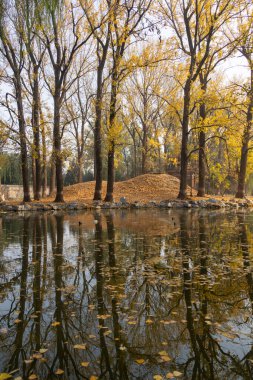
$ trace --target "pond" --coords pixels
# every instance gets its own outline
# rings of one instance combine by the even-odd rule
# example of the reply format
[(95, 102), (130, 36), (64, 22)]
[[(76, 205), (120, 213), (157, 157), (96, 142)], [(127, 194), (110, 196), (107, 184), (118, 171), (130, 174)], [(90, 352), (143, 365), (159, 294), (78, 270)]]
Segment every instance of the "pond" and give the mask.
[(138, 380), (187, 379), (253, 379), (253, 213), (236, 211), (175, 210), (140, 210), (133, 211), (119, 210), (103, 212), (93, 212), (67, 213), (1, 214), (0, 219), (0, 373), (11, 373), (14, 379), (89, 379)]

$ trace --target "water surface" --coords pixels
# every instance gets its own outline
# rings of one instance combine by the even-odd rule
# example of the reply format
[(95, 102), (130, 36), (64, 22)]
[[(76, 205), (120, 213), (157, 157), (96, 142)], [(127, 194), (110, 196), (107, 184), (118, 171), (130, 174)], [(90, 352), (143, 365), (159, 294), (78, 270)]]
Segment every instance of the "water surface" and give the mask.
[(80, 379), (141, 380), (174, 378), (189, 379), (253, 379), (253, 277), (252, 273), (253, 225), (253, 213), (247, 212), (191, 210), (168, 211), (150, 210), (128, 211), (118, 210), (105, 213), (96, 212), (41, 214), (0, 214), (0, 372), (13, 373), (14, 378), (20, 376), (24, 379)]

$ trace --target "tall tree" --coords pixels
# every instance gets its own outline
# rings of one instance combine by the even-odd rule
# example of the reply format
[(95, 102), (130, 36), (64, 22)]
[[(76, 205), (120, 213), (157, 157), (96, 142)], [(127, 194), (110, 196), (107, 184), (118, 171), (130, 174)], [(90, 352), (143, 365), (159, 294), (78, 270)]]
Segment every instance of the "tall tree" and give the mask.
[(220, 31), (222, 26), (231, 18), (232, 14), (238, 12), (238, 3), (233, 0), (212, 0), (208, 1), (204, 0), (198, 0), (194, 1), (188, 0), (160, 0), (163, 15), (167, 20), (170, 27), (174, 32), (175, 44), (175, 50), (186, 59), (187, 67), (185, 78), (182, 85), (183, 97), (183, 107), (181, 124), (182, 128), (180, 174), (180, 190), (177, 198), (183, 199), (186, 198), (189, 153), (188, 152), (189, 130), (189, 122), (190, 116), (193, 111), (191, 106), (192, 86), (199, 76), (201, 70), (209, 55), (215, 35)]
[(17, 107), (17, 114), (19, 130), (19, 138), (21, 154), (22, 179), (23, 183), (24, 202), (29, 202), (30, 200), (28, 162), (27, 141), (25, 116), (23, 100), (23, 95), (22, 74), (24, 66), (24, 42), (23, 40), (17, 31), (20, 22), (16, 8), (6, 0), (0, 0), (0, 43), (1, 41), (0, 51), (2, 55), (8, 63), (8, 70), (10, 70), (12, 74), (10, 77), (14, 90), (14, 95)]
[(248, 159), (249, 145), (252, 138), (253, 107), (253, 26), (252, 15), (247, 15), (250, 17), (246, 17), (246, 23), (241, 27), (242, 37), (238, 49), (243, 56), (246, 60), (248, 65), (250, 75), (249, 76), (249, 80), (245, 87), (246, 97), (246, 121), (243, 133), (242, 139), (240, 161), (240, 165), (238, 175), (238, 184), (236, 196), (238, 198), (243, 198), (245, 195), (245, 186), (247, 166)]
[[(49, 59), (53, 73), (53, 84), (47, 82), (49, 88), (53, 97), (54, 102), (53, 107), (54, 111), (53, 122), (53, 155), (55, 163), (56, 173), (56, 193), (55, 202), (63, 202), (63, 167), (62, 140), (63, 132), (61, 126), (61, 111), (64, 99), (66, 94), (78, 77), (78, 74), (72, 78), (69, 74), (75, 57), (80, 48), (86, 44), (92, 36), (92, 32), (83, 21), (79, 8), (72, 2), (65, 2), (61, 0), (43, 0), (39, 2), (36, 0), (38, 17), (40, 22), (40, 37), (48, 51)], [(82, 34), (79, 33), (82, 28)]]
[(133, 44), (133, 39), (140, 35), (141, 31), (144, 26), (140, 25), (149, 9), (152, 2), (151, 0), (141, 0), (129, 2), (126, 1), (116, 0), (112, 9), (112, 13), (111, 17), (112, 23), (112, 27), (110, 32), (111, 38), (110, 37), (112, 52), (111, 88), (108, 133), (108, 154), (107, 189), (105, 201), (109, 202), (113, 202), (113, 191), (115, 175), (114, 170), (115, 142), (115, 133), (117, 106), (117, 99), (120, 83), (122, 79), (122, 69), (125, 77), (125, 68), (122, 68), (122, 60), (126, 50), (130, 43)]

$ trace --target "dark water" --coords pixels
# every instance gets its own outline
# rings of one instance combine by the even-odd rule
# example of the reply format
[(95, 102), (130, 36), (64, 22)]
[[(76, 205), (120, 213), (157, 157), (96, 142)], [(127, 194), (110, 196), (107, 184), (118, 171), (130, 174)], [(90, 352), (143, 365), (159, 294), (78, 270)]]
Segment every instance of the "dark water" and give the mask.
[(253, 379), (253, 261), (253, 213), (230, 213), (195, 211), (146, 211), (132, 212), (118, 211), (105, 213), (11, 215), (3, 213), (0, 217), (0, 372), (12, 373), (14, 378), (37, 379), (154, 379), (159, 380), (169, 378), (194, 379)]

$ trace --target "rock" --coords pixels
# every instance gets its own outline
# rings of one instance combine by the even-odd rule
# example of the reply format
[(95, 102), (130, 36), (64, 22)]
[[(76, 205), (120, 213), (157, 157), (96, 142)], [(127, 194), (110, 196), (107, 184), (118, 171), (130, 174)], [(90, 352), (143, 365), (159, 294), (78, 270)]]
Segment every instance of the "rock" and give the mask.
[(51, 209), (56, 211), (59, 210), (65, 210), (67, 206), (66, 204), (58, 203), (60, 204), (54, 203), (50, 204), (49, 205), (53, 208)]
[(122, 205), (126, 205), (128, 203), (125, 197), (121, 197), (120, 200), (120, 202)]
[(211, 203), (219, 203), (219, 200), (213, 198), (209, 198), (207, 201)]
[(86, 204), (77, 202), (72, 202), (67, 204), (66, 205), (66, 209), (69, 210), (81, 210), (86, 209), (89, 207)]

